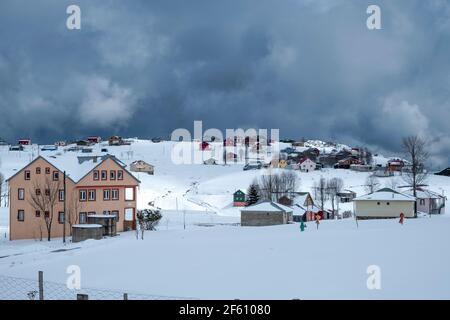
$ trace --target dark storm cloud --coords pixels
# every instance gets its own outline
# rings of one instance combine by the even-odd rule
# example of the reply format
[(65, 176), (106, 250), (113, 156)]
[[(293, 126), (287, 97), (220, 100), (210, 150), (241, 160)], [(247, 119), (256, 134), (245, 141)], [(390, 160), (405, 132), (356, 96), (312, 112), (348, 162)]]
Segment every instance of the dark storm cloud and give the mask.
[[(450, 133), (447, 122), (450, 117), (450, 10), (448, 1), (380, 1), (298, 0), (218, 1), (204, 0), (182, 1), (118, 1), (2, 0), (0, 6), (0, 136), (13, 140), (20, 136), (30, 136), (43, 142), (92, 134), (119, 134), (146, 137), (168, 134), (177, 127), (192, 128), (193, 120), (204, 120), (204, 128), (215, 127), (222, 129), (249, 126), (264, 128), (279, 128), (283, 137), (337, 139), (344, 143), (369, 145), (376, 150), (391, 152), (398, 151), (401, 136), (418, 132), (433, 142), (431, 147), (437, 166), (449, 163)], [(82, 29), (77, 31), (66, 30), (66, 6), (77, 3), (82, 9)], [(370, 31), (366, 28), (366, 9), (369, 4), (378, 4), (382, 10), (382, 30)]]

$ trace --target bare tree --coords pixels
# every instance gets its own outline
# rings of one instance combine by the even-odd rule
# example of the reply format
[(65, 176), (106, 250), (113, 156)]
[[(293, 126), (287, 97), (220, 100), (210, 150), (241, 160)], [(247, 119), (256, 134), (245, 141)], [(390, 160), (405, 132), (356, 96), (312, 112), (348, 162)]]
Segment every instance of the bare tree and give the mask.
[[(416, 197), (417, 193), (417, 189), (426, 181), (427, 177), (427, 173), (425, 169), (425, 165), (429, 157), (425, 140), (417, 135), (406, 137), (402, 139), (402, 146), (405, 153), (411, 165), (410, 169), (406, 170), (406, 171), (402, 176), (405, 182), (411, 187), (413, 192), (413, 196)], [(417, 217), (417, 206), (415, 203), (414, 210), (415, 217)]]
[[(2, 199), (4, 198), (3, 191), (3, 187), (5, 180), (5, 179), (4, 175), (0, 172), (0, 208), (2, 205)], [(6, 203), (6, 200), (5, 201)]]
[(43, 218), (47, 232), (47, 240), (50, 241), (51, 239), (51, 229), (55, 212), (59, 197), (59, 190), (62, 189), (62, 184), (59, 180), (55, 181), (51, 179), (48, 176), (44, 179), (33, 182), (33, 189), (29, 191), (30, 196), (28, 201), (31, 206), (36, 210), (41, 212), (41, 217)]
[(366, 192), (370, 194), (373, 193), (377, 190), (380, 183), (377, 177), (373, 175), (371, 175), (366, 178), (365, 188)]
[(258, 186), (261, 198), (265, 200), (274, 201), (278, 201), (281, 197), (285, 196), (289, 196), (296, 191), (297, 185), (298, 187), (299, 180), (295, 172), (290, 171), (279, 174), (280, 173), (266, 175), (262, 176), (258, 181)]
[(70, 236), (72, 236), (72, 226), (78, 223), (79, 221), (79, 213), (83, 208), (83, 203), (79, 201), (77, 192), (75, 190), (69, 197), (69, 193), (66, 198), (66, 212), (65, 217), (70, 229), (69, 232)]
[(337, 201), (337, 197), (338, 193), (342, 190), (344, 184), (342, 179), (340, 178), (335, 178), (337, 177), (330, 179), (327, 181), (326, 190), (328, 196), (331, 201), (333, 216), (335, 215), (335, 205)]
[(314, 182), (313, 189), (314, 198), (319, 202), (321, 210), (324, 211), (324, 207), (325, 203), (328, 197), (327, 186), (327, 182), (325, 178), (321, 177), (319, 180)]

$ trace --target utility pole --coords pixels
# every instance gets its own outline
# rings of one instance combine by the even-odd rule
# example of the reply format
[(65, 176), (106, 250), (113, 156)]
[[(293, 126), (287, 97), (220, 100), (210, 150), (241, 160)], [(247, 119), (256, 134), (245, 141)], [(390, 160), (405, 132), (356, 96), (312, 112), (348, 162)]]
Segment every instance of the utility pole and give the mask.
[(63, 193), (64, 199), (63, 220), (63, 242), (65, 245), (66, 241), (66, 173), (64, 170), (63, 175)]

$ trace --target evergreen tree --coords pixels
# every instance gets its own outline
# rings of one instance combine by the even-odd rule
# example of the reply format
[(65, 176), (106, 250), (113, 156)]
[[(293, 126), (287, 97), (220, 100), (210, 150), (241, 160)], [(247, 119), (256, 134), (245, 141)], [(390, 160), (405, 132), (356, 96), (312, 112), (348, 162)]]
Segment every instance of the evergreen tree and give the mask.
[(255, 204), (259, 201), (260, 197), (258, 185), (256, 183), (252, 183), (249, 188), (248, 190), (247, 197), (247, 206), (249, 206)]

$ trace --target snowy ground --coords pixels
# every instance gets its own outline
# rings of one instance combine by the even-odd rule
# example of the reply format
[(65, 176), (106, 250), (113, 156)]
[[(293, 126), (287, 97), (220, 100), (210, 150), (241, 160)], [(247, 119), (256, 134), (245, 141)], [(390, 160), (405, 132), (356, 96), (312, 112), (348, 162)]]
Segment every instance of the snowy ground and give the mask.
[[(134, 232), (123, 233), (118, 237), (63, 246), (61, 239), (55, 239), (49, 243), (30, 240), (9, 242), (6, 238), (8, 230), (8, 208), (0, 208), (0, 275), (35, 279), (39, 270), (43, 270), (46, 280), (65, 283), (67, 265), (80, 265), (82, 272), (82, 286), (157, 295), (202, 298), (248, 299), (332, 298), (343, 299), (450, 298), (450, 255), (446, 253), (450, 238), (448, 213), (442, 216), (409, 220), (401, 227), (396, 220), (360, 221), (358, 229), (354, 220), (322, 221), (319, 231), (310, 223), (304, 233), (299, 233), (298, 224), (271, 227), (249, 228), (239, 227), (239, 210), (231, 206), (233, 192), (238, 189), (245, 190), (251, 181), (266, 170), (242, 171), (242, 165), (216, 166), (194, 165), (173, 165), (170, 156), (173, 143), (154, 143), (140, 140), (131, 146), (107, 147), (109, 151), (127, 164), (139, 158), (155, 165), (155, 175), (138, 174), (141, 184), (138, 199), (139, 208), (147, 207), (150, 200), (165, 210), (157, 232), (146, 232), (144, 241), (136, 240)], [(345, 187), (363, 195), (365, 180), (368, 174), (344, 170), (327, 169), (310, 173), (299, 173), (300, 182), (299, 191), (310, 191), (314, 182), (321, 177), (342, 177)], [(9, 152), (6, 148), (0, 149), (0, 171), (8, 177), (38, 154), (35, 146), (24, 152)], [(381, 290), (367, 290), (367, 267), (371, 265), (379, 265), (381, 272)], [(432, 191), (450, 193), (450, 178), (430, 175), (429, 181)], [(380, 179), (380, 187), (391, 187), (393, 179), (402, 184), (401, 177)], [(340, 209), (351, 209), (351, 204), (345, 204)], [(53, 252), (61, 248), (74, 250)], [(56, 157), (77, 156), (60, 154)]]
[[(60, 239), (48, 243), (42, 242), (17, 241), (6, 246), (1, 255), (11, 255), (0, 259), (0, 274), (18, 277), (35, 278), (38, 270), (43, 270), (46, 280), (63, 283), (67, 280), (66, 268), (70, 265), (80, 265), (82, 274), (82, 286), (139, 293), (206, 299), (388, 299), (450, 299), (450, 255), (444, 249), (450, 241), (450, 219), (443, 217), (408, 220), (403, 227), (395, 220), (373, 221), (360, 221), (358, 229), (354, 220), (323, 221), (318, 231), (313, 224), (309, 224), (305, 232), (300, 234), (297, 224), (270, 227), (246, 228), (229, 225), (209, 227), (197, 227), (190, 225), (185, 231), (180, 228), (145, 233), (145, 240), (137, 240), (132, 232), (124, 233), (115, 238), (68, 245), (64, 248), (79, 248), (61, 253), (50, 252), (62, 246)], [(381, 271), (381, 290), (368, 290), (366, 284), (368, 276), (366, 272), (369, 265), (378, 265)]]

